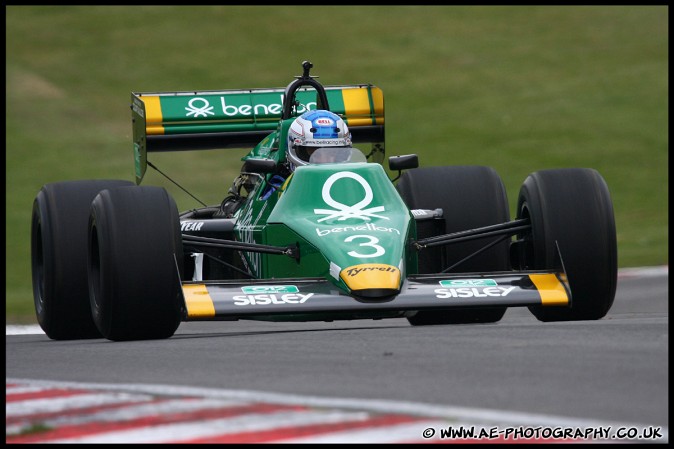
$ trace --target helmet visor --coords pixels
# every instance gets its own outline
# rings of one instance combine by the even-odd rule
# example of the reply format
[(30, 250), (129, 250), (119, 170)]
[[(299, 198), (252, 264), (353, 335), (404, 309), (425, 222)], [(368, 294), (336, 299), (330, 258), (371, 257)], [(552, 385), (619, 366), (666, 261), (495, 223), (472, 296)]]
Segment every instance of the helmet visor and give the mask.
[(359, 149), (351, 147), (323, 147), (317, 149), (310, 155), (309, 160), (310, 164), (341, 163), (352, 162), (367, 162), (367, 159)]

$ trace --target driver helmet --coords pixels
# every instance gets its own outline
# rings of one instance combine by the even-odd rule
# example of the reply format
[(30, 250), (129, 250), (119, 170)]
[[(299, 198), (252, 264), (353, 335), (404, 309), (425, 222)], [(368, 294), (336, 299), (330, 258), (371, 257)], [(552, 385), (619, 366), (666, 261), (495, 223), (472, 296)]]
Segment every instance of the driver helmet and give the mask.
[(336, 114), (326, 110), (312, 110), (304, 113), (295, 119), (289, 128), (288, 139), (287, 158), (293, 171), (298, 166), (308, 164), (311, 155), (317, 148), (334, 147), (352, 147), (351, 135), (344, 120)]

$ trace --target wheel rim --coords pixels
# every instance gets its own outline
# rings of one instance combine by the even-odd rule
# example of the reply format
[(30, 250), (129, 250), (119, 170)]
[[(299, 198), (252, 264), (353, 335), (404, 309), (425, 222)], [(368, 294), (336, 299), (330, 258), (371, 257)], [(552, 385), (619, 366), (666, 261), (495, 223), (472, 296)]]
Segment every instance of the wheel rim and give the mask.
[(101, 268), (100, 253), (99, 249), (97, 228), (94, 223), (91, 229), (90, 236), (90, 257), (89, 272), (90, 294), (92, 309), (92, 314), (95, 316), (99, 316), (100, 312), (100, 303), (99, 294), (101, 287)]
[(42, 233), (41, 222), (38, 217), (34, 222), (33, 247), (32, 263), (33, 265), (32, 269), (35, 275), (34, 284), (36, 291), (35, 303), (38, 315), (43, 313), (44, 307), (45, 278), (44, 269), (44, 256), (42, 240)]
[[(533, 232), (533, 227), (530, 230), (524, 233), (516, 234), (517, 267), (521, 270), (535, 269), (535, 259), (533, 239), (534, 239)], [(524, 202), (519, 209), (517, 219), (526, 219), (530, 220), (530, 214), (528, 206), (526, 202)]]

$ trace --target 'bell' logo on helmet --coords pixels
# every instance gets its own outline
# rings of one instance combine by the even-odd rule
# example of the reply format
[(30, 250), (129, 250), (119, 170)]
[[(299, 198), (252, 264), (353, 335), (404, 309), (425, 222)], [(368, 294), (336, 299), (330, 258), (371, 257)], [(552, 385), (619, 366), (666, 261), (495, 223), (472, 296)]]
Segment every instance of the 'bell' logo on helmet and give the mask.
[(335, 113), (325, 110), (313, 110), (304, 113), (293, 121), (288, 130), (288, 140), (287, 157), (292, 170), (295, 166), (307, 164), (313, 151), (317, 148), (324, 147), (351, 147), (350, 133), (344, 120)]

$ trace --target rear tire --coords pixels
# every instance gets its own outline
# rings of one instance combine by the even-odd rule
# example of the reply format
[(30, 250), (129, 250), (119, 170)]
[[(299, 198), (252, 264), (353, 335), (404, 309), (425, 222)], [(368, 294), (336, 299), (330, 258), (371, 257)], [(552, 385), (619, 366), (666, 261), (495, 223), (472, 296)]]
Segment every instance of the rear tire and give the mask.
[[(417, 222), (417, 238), (423, 238), (506, 222), (510, 221), (510, 214), (506, 191), (501, 178), (493, 168), (480, 166), (448, 166), (421, 168), (407, 171), (402, 175), (396, 187), (409, 209), (430, 209), (443, 208), (444, 220)], [(481, 248), (495, 238), (483, 239), (425, 249), (419, 252), (419, 273), (438, 273)], [(407, 320), (413, 325), (479, 323), (498, 322), (506, 312), (507, 307), (492, 308), (467, 309), (448, 311), (419, 311)], [(505, 241), (456, 266), (450, 273), (462, 273), (492, 271), (505, 271), (510, 269), (509, 242)]]
[(183, 252), (178, 212), (175, 202), (165, 189), (158, 187), (138, 187), (134, 186), (101, 191), (92, 202), (89, 224), (89, 286), (92, 317), (98, 329), (105, 338), (118, 341), (168, 338), (173, 335), (181, 321), (182, 297), (179, 275), (182, 276)]
[(44, 185), (34, 200), (32, 214), (31, 237), (31, 259), (34, 300), (38, 323), (49, 338), (57, 340), (101, 338), (101, 334), (96, 327), (91, 316), (87, 278), (87, 226), (91, 202), (101, 190), (123, 186), (133, 186), (133, 182), (118, 180), (85, 180), (53, 183)]
[(535, 317), (542, 321), (594, 320), (604, 317), (613, 304), (617, 282), (617, 247), (614, 214), (612, 203), (606, 182), (596, 170), (583, 168), (540, 170), (528, 176), (521, 187), (517, 207), (517, 218), (530, 218), (532, 228), (530, 233), (518, 236), (517, 251), (520, 269), (559, 269), (555, 241), (558, 243), (571, 291), (572, 307), (528, 307)]

